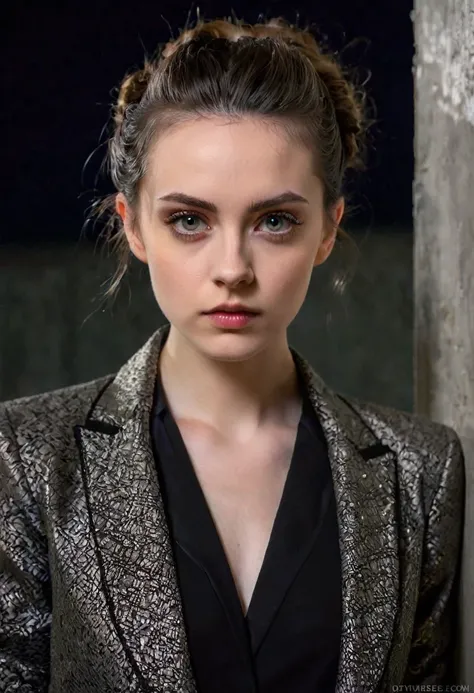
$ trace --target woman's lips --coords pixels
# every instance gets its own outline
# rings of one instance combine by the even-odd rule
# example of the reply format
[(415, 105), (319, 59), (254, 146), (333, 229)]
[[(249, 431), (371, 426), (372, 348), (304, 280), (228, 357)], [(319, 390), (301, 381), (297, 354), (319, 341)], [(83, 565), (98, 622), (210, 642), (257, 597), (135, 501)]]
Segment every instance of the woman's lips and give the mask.
[(222, 311), (216, 311), (206, 314), (214, 324), (221, 327), (234, 328), (238, 328), (243, 327), (250, 323), (253, 319), (257, 317), (257, 314), (245, 311), (239, 312), (228, 312), (220, 310)]

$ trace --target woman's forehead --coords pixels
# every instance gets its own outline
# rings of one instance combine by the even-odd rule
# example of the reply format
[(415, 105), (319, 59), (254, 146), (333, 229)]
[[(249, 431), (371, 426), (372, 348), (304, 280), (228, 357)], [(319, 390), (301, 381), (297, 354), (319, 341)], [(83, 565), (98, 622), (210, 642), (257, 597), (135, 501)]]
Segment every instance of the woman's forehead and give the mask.
[[(205, 188), (225, 185), (230, 191), (233, 186), (259, 188), (258, 198), (264, 194), (263, 188), (269, 188), (268, 196), (293, 188), (303, 196), (308, 190), (308, 177), (313, 177), (313, 163), (311, 153), (306, 147), (289, 140), (288, 136), (250, 121), (223, 124), (205, 120), (184, 124), (159, 138), (150, 154), (147, 170), (156, 186), (166, 185), (167, 190), (176, 188), (180, 190), (185, 186), (187, 192), (197, 196), (196, 185)], [(309, 183), (314, 186), (314, 180)], [(189, 188), (194, 188), (193, 194)]]

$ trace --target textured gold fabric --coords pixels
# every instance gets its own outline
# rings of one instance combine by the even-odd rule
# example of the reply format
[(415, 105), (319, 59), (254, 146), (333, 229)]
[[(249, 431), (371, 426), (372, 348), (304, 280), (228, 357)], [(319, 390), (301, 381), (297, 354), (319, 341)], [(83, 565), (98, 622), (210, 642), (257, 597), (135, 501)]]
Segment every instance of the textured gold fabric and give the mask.
[[(170, 326), (166, 324), (114, 375), (64, 389), (0, 404), (0, 689), (2, 693), (45, 691), (52, 693), (132, 692), (195, 693), (172, 551), (150, 443), (149, 418), (158, 356)], [(396, 683), (444, 683), (452, 632), (464, 504), (464, 466), (461, 445), (454, 430), (418, 416), (339, 395), (330, 390), (302, 356), (292, 349), (303, 373), (310, 397), (326, 436), (337, 501), (343, 580), (343, 624), (337, 693), (388, 693)]]

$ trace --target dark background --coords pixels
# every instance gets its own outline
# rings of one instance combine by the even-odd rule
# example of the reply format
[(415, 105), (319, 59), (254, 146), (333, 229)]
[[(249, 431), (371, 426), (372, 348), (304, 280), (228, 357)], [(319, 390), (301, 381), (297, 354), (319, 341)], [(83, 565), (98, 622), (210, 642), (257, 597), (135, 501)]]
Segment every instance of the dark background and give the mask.
[[(97, 175), (105, 153), (106, 128), (115, 88), (128, 70), (141, 64), (145, 51), (152, 53), (158, 42), (168, 41), (171, 32), (176, 37), (190, 12), (192, 24), (197, 16), (195, 2), (99, 1), (34, 3), (17, 0), (3, 8), (4, 30), (0, 47), (3, 68), (1, 91), (4, 97), (2, 136), (2, 168), (4, 176), (2, 203), (1, 243), (24, 245), (48, 242), (72, 243), (79, 239), (88, 208), (95, 195), (112, 191), (108, 180)], [(366, 89), (376, 108), (377, 125), (372, 128), (367, 171), (357, 180), (352, 201), (356, 208), (350, 225), (366, 228), (394, 226), (398, 231), (412, 231), (413, 97), (412, 74), (413, 38), (410, 14), (413, 4), (407, 0), (338, 0), (294, 5), (278, 0), (268, 3), (242, 2), (235, 4), (208, 1), (199, 3), (201, 17), (208, 19), (234, 14), (248, 22), (256, 22), (260, 12), (267, 18), (280, 15), (294, 23), (297, 19), (300, 27), (310, 23), (327, 38), (332, 51), (343, 51), (343, 63), (358, 67), (360, 81), (371, 73)]]
[[(111, 182), (98, 174), (105, 155), (110, 109), (122, 78), (159, 45), (178, 35), (190, 15), (191, 27), (196, 19), (196, 4), (189, 0), (161, 2), (112, 0), (34, 3), (17, 0), (4, 6), (0, 46), (3, 107), (1, 114), (2, 217), (0, 223), (0, 401), (76, 384), (116, 372), (165, 320), (153, 295), (146, 266), (133, 258), (116, 299), (104, 302), (104, 293), (116, 269), (116, 258), (96, 239), (103, 227), (84, 224), (92, 200), (112, 191)], [(313, 275), (305, 303), (289, 328), (288, 339), (332, 388), (341, 393), (406, 410), (413, 408), (413, 239), (412, 206), (413, 155), (412, 4), (406, 0), (327, 0), (290, 6), (289, 1), (224, 3), (216, 0), (198, 4), (204, 20), (234, 15), (249, 23), (281, 16), (302, 28), (309, 24), (342, 57), (344, 65), (358, 68), (358, 82), (366, 82), (376, 126), (371, 129), (367, 171), (353, 179), (349, 204), (358, 211), (346, 218), (344, 226), (360, 249), (357, 271), (343, 293), (332, 288), (338, 270), (353, 265), (340, 246)]]

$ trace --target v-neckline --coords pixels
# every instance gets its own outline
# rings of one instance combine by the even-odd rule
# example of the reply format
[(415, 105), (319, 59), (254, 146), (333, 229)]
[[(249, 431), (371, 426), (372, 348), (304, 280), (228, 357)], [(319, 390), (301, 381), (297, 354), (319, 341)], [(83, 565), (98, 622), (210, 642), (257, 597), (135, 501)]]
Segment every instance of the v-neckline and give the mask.
[(263, 559), (254, 587), (247, 611), (243, 608), (229, 562), (212, 515), (183, 438), (177, 424), (168, 407), (163, 420), (174, 449), (172, 471), (173, 479), (173, 530), (176, 542), (201, 569), (205, 571), (222, 605), (238, 642), (242, 644), (242, 631), (251, 637), (252, 652), (256, 652), (287, 592), (310, 551), (315, 537), (315, 526), (320, 510), (313, 516), (319, 500), (313, 496), (319, 485), (314, 483), (314, 475), (321, 475), (323, 470), (308, 465), (308, 450), (313, 444), (308, 445), (308, 435), (314, 435), (309, 422), (314, 413), (298, 372), (302, 402), (302, 408), (289, 467)]
[[(173, 442), (178, 446), (177, 452), (184, 478), (187, 479), (187, 493), (191, 492), (194, 497), (192, 506), (186, 506), (193, 508), (193, 512), (197, 511), (199, 516), (194, 518), (193, 527), (199, 526), (206, 531), (207, 538), (212, 541), (212, 553), (219, 553), (218, 560), (223, 569), (225, 565), (226, 582), (232, 582), (233, 601), (237, 601), (242, 618), (247, 620), (256, 600), (257, 589), (261, 580), (262, 572), (275, 542), (276, 532), (281, 521), (282, 505), (286, 506), (286, 498), (294, 471), (297, 447), (300, 437), (300, 431), (303, 410), (302, 408), (290, 461), (283, 488), (271, 529), (268, 542), (248, 607), (245, 614), (223, 543), (192, 461), (182, 434), (177, 423), (169, 411), (167, 425), (171, 428)], [(199, 542), (199, 548), (203, 550), (203, 544)], [(178, 537), (182, 541), (182, 534)]]

